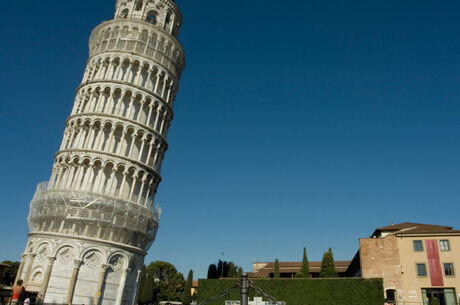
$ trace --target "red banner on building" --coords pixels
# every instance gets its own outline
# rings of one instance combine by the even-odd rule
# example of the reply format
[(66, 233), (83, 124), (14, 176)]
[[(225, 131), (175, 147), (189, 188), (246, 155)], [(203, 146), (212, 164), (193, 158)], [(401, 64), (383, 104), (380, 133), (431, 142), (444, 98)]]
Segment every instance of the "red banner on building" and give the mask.
[(443, 280), (443, 276), (441, 266), (439, 253), (438, 244), (437, 240), (425, 240), (428, 263), (431, 282), (431, 286), (444, 286)]

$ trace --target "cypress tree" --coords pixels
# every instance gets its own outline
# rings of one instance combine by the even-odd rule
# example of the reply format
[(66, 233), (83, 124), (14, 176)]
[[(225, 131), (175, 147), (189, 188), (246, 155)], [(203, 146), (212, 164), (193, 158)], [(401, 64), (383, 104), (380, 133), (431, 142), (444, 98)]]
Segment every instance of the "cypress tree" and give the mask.
[(154, 281), (153, 274), (147, 270), (145, 264), (143, 267), (143, 273), (146, 275), (142, 277), (144, 278), (138, 298), (138, 302), (142, 304), (147, 304), (153, 302), (153, 291)]
[(328, 251), (324, 253), (323, 258), (321, 265), (320, 276), (322, 278), (332, 278), (337, 277), (337, 272), (336, 272), (334, 260), (332, 250), (330, 247)]
[(241, 277), (243, 273), (243, 268), (241, 267), (238, 268), (237, 277)]
[(208, 269), (208, 273), (207, 278), (210, 279), (215, 279), (219, 278), (216, 264), (210, 264)]
[(278, 259), (276, 259), (274, 265), (274, 278), (280, 278), (280, 268)]
[(296, 274), (296, 278), (309, 278), (309, 265), (306, 252), (306, 248), (304, 246), (303, 251), (302, 266), (300, 271)]
[(237, 277), (237, 266), (232, 262), (230, 262), (229, 266), (228, 277), (233, 278)]
[(194, 271), (190, 270), (185, 284), (184, 290), (184, 294), (182, 302), (182, 304), (186, 305), (190, 305), (192, 302), (192, 296), (191, 291), (193, 284), (193, 272)]

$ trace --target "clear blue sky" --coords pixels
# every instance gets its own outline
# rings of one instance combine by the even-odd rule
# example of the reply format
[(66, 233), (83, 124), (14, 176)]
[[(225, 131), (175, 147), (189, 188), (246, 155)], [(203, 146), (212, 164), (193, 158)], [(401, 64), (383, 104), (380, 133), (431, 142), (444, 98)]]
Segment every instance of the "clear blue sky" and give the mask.
[[(159, 260), (171, 261), (184, 274), (191, 268), (199, 276), (205, 276), (208, 264), (219, 260), (221, 254), (250, 271), (253, 260), (266, 261), (278, 258), (282, 261), (301, 260), (302, 247), (306, 245), (310, 260), (320, 260), (324, 251), (332, 246), (336, 259), (351, 259), (358, 248), (358, 238), (369, 236), (377, 226), (406, 221), (448, 225), (460, 228), (460, 1), (418, 1), (412, 0), (356, 1), (322, 0), (248, 1), (178, 0), (185, 18), (180, 37), (187, 54), (187, 66), (175, 106), (176, 115), (169, 136), (170, 148), (166, 155), (157, 200), (163, 209), (160, 231), (146, 261)], [(2, 94), (0, 108), (1, 152), (2, 168), (0, 178), (1, 205), (0, 240), (0, 259), (19, 259), (27, 238), (26, 215), (37, 183), (49, 179), (54, 154), (59, 148), (66, 118), (70, 112), (88, 55), (88, 40), (91, 28), (113, 16), (115, 0), (25, 1), (0, 1), (1, 64), (0, 87)]]

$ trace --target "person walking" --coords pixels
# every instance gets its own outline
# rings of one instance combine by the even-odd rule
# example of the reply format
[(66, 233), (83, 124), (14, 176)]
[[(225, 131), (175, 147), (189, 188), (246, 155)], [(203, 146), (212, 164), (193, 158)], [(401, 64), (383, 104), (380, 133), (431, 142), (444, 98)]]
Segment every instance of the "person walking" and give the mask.
[(21, 294), (25, 291), (25, 288), (23, 286), (23, 280), (19, 279), (17, 282), (17, 285), (12, 288), (13, 293), (11, 305), (18, 305), (19, 303)]

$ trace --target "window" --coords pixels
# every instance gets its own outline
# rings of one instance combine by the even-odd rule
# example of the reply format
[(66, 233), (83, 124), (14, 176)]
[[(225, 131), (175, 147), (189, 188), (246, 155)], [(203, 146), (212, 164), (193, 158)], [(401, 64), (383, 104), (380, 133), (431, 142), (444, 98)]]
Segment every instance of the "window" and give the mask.
[(138, 0), (136, 4), (135, 10), (138, 11), (140, 11), (141, 10), (143, 6), (143, 2), (142, 0)]
[(386, 298), (389, 304), (390, 303), (395, 303), (396, 301), (396, 290), (392, 289), (388, 289), (387, 291), (386, 289)]
[(417, 252), (423, 251), (423, 244), (421, 240), (415, 240), (413, 241), (414, 251), (418, 251)]
[(442, 264), (444, 265), (444, 272), (445, 276), (453, 276), (455, 275), (454, 270), (453, 263), (446, 263)]
[(126, 19), (128, 15), (129, 10), (127, 9), (126, 9), (122, 11), (120, 15), (121, 18)]
[(157, 13), (154, 11), (149, 11), (147, 15), (147, 19), (146, 17), (147, 22), (148, 22), (152, 24), (156, 24), (157, 22)]
[(427, 276), (426, 264), (422, 263), (418, 263), (417, 265), (416, 263), (417, 269), (417, 276), (422, 277), (423, 277)]
[(449, 240), (440, 240), (440, 250), (443, 251), (450, 251), (450, 245)]

